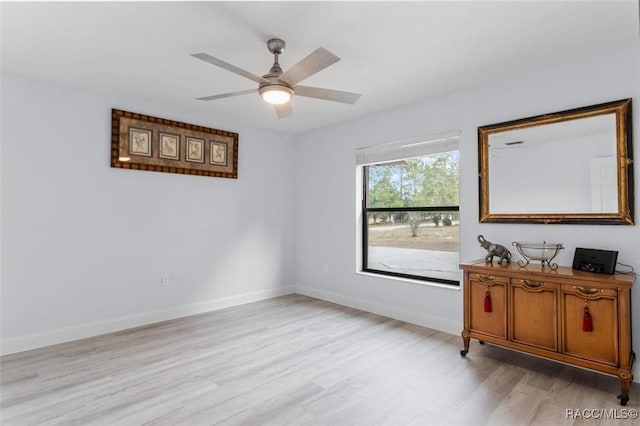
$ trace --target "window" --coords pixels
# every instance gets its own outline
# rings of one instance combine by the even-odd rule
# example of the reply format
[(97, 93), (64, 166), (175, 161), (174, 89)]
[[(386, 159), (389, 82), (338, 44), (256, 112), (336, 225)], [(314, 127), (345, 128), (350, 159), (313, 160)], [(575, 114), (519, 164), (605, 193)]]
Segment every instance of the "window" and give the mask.
[(455, 285), (459, 285), (459, 167), (458, 134), (422, 140), (389, 144), (358, 150), (358, 163), (362, 168), (362, 271)]

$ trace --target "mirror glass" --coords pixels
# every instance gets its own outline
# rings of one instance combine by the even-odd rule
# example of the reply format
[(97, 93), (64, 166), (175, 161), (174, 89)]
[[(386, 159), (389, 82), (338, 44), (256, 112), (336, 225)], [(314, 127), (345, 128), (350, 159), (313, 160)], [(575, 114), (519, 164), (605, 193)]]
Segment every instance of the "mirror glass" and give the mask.
[(630, 99), (489, 126), (479, 127), (481, 222), (504, 222), (511, 221), (554, 223), (633, 223), (630, 188), (631, 170)]

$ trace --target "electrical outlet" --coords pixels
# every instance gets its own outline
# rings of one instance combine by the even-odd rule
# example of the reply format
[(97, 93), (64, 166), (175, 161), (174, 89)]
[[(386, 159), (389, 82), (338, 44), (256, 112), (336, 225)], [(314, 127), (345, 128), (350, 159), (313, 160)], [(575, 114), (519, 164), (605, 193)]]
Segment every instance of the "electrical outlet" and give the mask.
[(329, 271), (329, 266), (328, 264), (324, 264), (323, 267), (323, 271), (324, 273), (328, 273)]
[(171, 279), (169, 275), (163, 275), (161, 278), (161, 285), (164, 286), (169, 286), (171, 282)]

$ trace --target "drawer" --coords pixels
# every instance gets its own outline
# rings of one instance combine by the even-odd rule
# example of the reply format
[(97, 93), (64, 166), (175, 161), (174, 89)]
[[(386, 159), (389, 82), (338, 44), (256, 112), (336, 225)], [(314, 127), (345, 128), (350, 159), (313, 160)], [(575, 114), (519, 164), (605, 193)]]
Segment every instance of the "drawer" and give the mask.
[(557, 283), (550, 282), (537, 279), (527, 279), (513, 278), (510, 282), (514, 285), (520, 286), (532, 291), (541, 290), (545, 288), (549, 289), (550, 288), (555, 288), (559, 287)]
[(473, 273), (469, 273), (469, 281), (476, 281), (480, 283), (488, 285), (497, 284), (501, 284), (505, 285), (508, 281), (508, 277), (499, 275), (489, 274)]
[(572, 285), (566, 284), (562, 284), (562, 291), (565, 293), (571, 293), (588, 300), (591, 299), (597, 299), (603, 297), (613, 298), (617, 297), (617, 289), (605, 288), (599, 287), (588, 284), (580, 285), (576, 284)]

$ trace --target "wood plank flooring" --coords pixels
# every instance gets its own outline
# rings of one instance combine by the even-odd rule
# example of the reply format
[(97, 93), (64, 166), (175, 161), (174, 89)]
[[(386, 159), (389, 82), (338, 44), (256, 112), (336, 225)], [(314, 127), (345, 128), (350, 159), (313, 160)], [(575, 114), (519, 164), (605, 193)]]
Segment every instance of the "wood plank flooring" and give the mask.
[[(619, 390), (618, 379), (474, 342), (466, 359), (459, 356), (462, 338), (299, 295), (292, 295), (64, 344), (1, 357), (1, 425), (343, 425), (501, 425), (638, 424), (631, 419), (566, 419), (566, 410), (612, 409), (617, 417), (624, 415), (615, 398)], [(627, 414), (639, 409), (640, 385), (633, 383)]]

